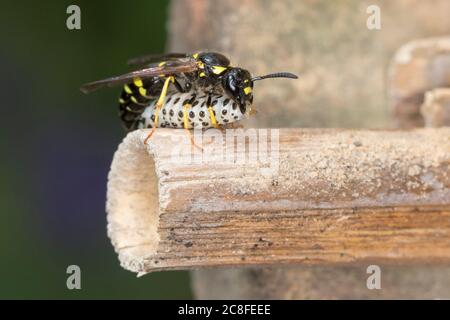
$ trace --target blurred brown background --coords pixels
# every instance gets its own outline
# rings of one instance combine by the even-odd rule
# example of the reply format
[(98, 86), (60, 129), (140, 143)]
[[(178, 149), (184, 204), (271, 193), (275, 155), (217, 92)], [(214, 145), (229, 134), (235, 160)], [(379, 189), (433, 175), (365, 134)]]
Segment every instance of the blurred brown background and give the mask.
[[(173, 51), (190, 51), (202, 48), (212, 49), (229, 54), (234, 64), (246, 67), (256, 75), (280, 70), (291, 71), (301, 75), (301, 81), (267, 81), (258, 83), (255, 92), (255, 104), (261, 112), (251, 124), (260, 126), (303, 127), (355, 127), (374, 128), (387, 127), (393, 124), (388, 107), (387, 81), (389, 64), (396, 50), (402, 45), (412, 40), (424, 37), (450, 35), (450, 1), (444, 0), (421, 1), (417, 0), (381, 1), (339, 0), (335, 1), (319, 0), (286, 0), (280, 1), (262, 0), (195, 1), (172, 0), (169, 47)], [(366, 9), (373, 4), (380, 8), (381, 30), (369, 30), (366, 25), (369, 14)]]

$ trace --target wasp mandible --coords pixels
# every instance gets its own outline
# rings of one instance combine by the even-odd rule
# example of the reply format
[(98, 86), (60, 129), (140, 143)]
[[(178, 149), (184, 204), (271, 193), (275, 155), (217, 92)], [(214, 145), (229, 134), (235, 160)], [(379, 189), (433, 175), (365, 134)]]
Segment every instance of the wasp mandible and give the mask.
[(200, 52), (195, 54), (173, 53), (158, 56), (152, 55), (129, 60), (129, 65), (142, 67), (141, 69), (125, 74), (85, 84), (81, 88), (81, 92), (88, 93), (104, 86), (110, 87), (118, 85), (124, 85), (119, 101), (119, 115), (124, 125), (128, 131), (143, 128), (153, 128), (145, 140), (146, 144), (158, 127), (193, 129), (218, 128), (243, 119), (253, 102), (253, 87), (255, 81), (271, 78), (284, 78), (297, 79), (297, 75), (287, 72), (281, 72), (252, 77), (248, 70), (232, 66), (229, 59), (225, 56), (216, 52)]

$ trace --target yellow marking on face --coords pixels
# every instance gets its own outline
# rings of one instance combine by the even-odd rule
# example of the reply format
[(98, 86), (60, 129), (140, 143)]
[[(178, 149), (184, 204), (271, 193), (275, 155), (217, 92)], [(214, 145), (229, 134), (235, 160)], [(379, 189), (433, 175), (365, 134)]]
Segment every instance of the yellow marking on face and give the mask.
[(141, 79), (139, 78), (135, 78), (134, 77), (133, 82), (137, 87), (142, 87), (143, 85), (143, 83)]
[(213, 66), (212, 69), (213, 73), (217, 75), (221, 74), (222, 73), (227, 69), (226, 67), (218, 66)]
[(202, 72), (198, 75), (201, 77), (205, 77), (206, 76), (205, 72)]
[(130, 100), (134, 103), (138, 103), (137, 99), (133, 96), (131, 96)]
[(165, 65), (166, 63), (166, 61), (162, 61), (164, 62), (161, 62), (157, 65), (160, 67)]
[(252, 92), (252, 88), (250, 87), (245, 87), (244, 89), (244, 93), (247, 95), (251, 93)]
[(204, 64), (200, 61), (198, 62), (197, 63), (197, 64), (200, 69), (204, 69)]
[(200, 54), (196, 53), (191, 56), (195, 59), (197, 59), (199, 55)]
[(247, 78), (245, 81), (244, 79), (244, 83), (248, 83), (249, 81)]
[(141, 87), (139, 89), (139, 94), (144, 97), (147, 95), (147, 90), (145, 88)]
[(127, 94), (131, 94), (132, 92), (132, 91), (128, 85), (126, 83), (124, 86), (124, 89)]

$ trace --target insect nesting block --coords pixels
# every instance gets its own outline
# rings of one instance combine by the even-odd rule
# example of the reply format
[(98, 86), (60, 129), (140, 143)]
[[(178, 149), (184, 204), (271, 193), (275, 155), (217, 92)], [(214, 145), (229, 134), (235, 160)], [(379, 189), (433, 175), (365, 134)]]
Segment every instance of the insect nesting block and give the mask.
[[(115, 153), (109, 176), (107, 198), (108, 234), (124, 268), (142, 274), (157, 270), (194, 268), (198, 267), (287, 264), (347, 264), (372, 261), (409, 263), (450, 261), (450, 128), (408, 130), (406, 131), (385, 131), (302, 129), (246, 129), (221, 131), (213, 129), (202, 132), (203, 142), (196, 141), (203, 149), (193, 146), (184, 130), (158, 129), (147, 145), (143, 144), (149, 130), (139, 130), (128, 134)], [(243, 146), (236, 142), (245, 135)]]

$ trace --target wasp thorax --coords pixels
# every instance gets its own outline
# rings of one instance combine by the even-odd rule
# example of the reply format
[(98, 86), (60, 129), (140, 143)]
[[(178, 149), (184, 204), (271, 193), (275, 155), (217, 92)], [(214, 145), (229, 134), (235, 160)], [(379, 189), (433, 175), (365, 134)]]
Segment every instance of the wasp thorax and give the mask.
[(199, 74), (201, 78), (212, 77), (212, 78), (219, 77), (223, 72), (227, 70), (230, 64), (230, 60), (222, 54), (214, 52), (206, 52), (202, 53), (194, 54), (194, 58), (197, 59), (200, 69)]
[(253, 88), (253, 82), (250, 74), (247, 70), (239, 68), (231, 68), (224, 74), (222, 82), (223, 87), (225, 91), (240, 107), (242, 113), (245, 113), (247, 106), (252, 104), (253, 100), (253, 96), (252, 92)]

